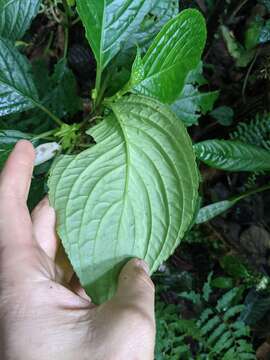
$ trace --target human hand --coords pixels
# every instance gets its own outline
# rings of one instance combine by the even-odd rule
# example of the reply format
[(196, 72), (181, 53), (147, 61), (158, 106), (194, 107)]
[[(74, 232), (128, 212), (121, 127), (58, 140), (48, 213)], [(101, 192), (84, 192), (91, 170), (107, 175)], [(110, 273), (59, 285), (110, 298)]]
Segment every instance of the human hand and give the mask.
[(74, 281), (66, 282), (63, 271), (55, 262), (58, 245), (55, 229), (55, 215), (46, 198), (39, 204), (30, 216), (26, 203), (30, 185), (35, 155), (32, 145), (26, 141), (20, 141), (11, 154), (0, 177), (0, 360), (134, 360), (153, 360), (155, 330), (154, 309), (154, 287), (145, 269), (145, 263), (134, 259), (125, 266), (120, 275), (117, 293), (111, 301), (99, 306), (94, 306), (81, 287)]

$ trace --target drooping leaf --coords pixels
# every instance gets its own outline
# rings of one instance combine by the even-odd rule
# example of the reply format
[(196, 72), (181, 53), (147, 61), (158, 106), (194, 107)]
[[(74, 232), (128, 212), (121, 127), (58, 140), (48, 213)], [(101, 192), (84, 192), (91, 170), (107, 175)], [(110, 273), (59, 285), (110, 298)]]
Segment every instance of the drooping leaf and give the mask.
[(172, 253), (189, 227), (197, 203), (198, 177), (194, 155), (189, 137), (184, 126), (167, 107), (152, 99), (135, 95), (122, 99), (111, 105), (113, 112), (88, 132), (95, 138), (96, 145), (76, 156), (61, 156), (53, 167), (49, 180), (50, 200), (56, 210), (58, 218), (58, 232), (73, 266), (81, 282), (96, 303), (102, 303), (114, 294), (117, 277), (122, 266), (130, 258), (137, 257), (145, 259), (150, 266), (151, 274)]
[(29, 27), (33, 18), (37, 15), (41, 2), (41, 0), (29, 0), (25, 1), (19, 0), (0, 0), (0, 36), (10, 40), (16, 40), (21, 39), (26, 31)]
[(209, 166), (215, 168), (228, 171), (265, 171), (270, 170), (270, 152), (261, 148), (248, 144), (243, 143), (239, 141), (225, 140), (208, 140), (193, 145), (198, 159), (202, 161)]
[(215, 119), (222, 125), (225, 126), (229, 126), (232, 124), (234, 116), (234, 112), (232, 108), (227, 106), (221, 106), (211, 111), (210, 115)]
[(212, 110), (213, 106), (219, 95), (219, 91), (207, 92), (204, 93), (199, 91), (198, 88), (191, 84), (186, 84), (184, 87), (182, 92), (179, 98), (171, 106), (172, 109), (177, 115), (185, 124), (186, 126), (190, 126), (196, 124), (198, 124), (198, 120), (200, 116), (200, 111), (203, 115)]
[(32, 75), (30, 69), (30, 65), (27, 60), (13, 45), (10, 41), (2, 38), (0, 38), (0, 116), (2, 116), (17, 112), (20, 112), (34, 107), (38, 100), (37, 91), (33, 82)]
[(95, 55), (98, 66), (102, 71), (114, 56), (119, 52), (121, 45), (138, 27), (147, 13), (151, 8), (152, 2), (143, 0), (87, 0), (77, 0), (77, 8), (81, 19), (85, 28), (87, 38)]
[(199, 63), (206, 40), (206, 31), (205, 20), (199, 11), (189, 9), (183, 11), (177, 16), (165, 25), (154, 40), (143, 59), (145, 78), (138, 85), (133, 88), (134, 92), (156, 98), (165, 103), (171, 103), (177, 99), (184, 85), (184, 82), (190, 70), (194, 69)]

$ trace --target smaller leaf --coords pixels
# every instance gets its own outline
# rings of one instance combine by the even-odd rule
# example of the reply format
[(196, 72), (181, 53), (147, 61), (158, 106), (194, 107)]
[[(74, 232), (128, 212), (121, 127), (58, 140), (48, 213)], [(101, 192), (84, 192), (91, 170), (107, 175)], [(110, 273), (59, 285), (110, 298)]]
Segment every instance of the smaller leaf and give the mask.
[(211, 286), (216, 288), (223, 289), (229, 289), (233, 287), (234, 285), (233, 279), (229, 277), (217, 277), (211, 281)]
[(224, 312), (228, 310), (232, 304), (234, 299), (239, 295), (240, 291), (242, 291), (242, 288), (236, 287), (226, 293), (218, 300), (216, 308), (219, 312)]
[(200, 209), (196, 219), (196, 224), (200, 224), (208, 221), (223, 213), (235, 205), (235, 201), (225, 200), (223, 201), (217, 202), (206, 206)]
[(200, 116), (200, 111), (203, 115), (212, 110), (213, 106), (219, 95), (219, 91), (217, 91), (202, 93), (193, 85), (187, 83), (184, 87), (182, 92), (178, 100), (171, 105), (172, 110), (176, 113), (179, 118), (183, 121), (186, 126), (190, 126), (198, 123), (198, 119)]
[(213, 272), (209, 272), (211, 273), (209, 274), (207, 280), (204, 285), (203, 288), (203, 298), (207, 303), (209, 300), (210, 296), (212, 292), (211, 282), (213, 274)]
[(159, 33), (154, 40), (143, 59), (145, 73), (145, 77), (138, 85), (133, 88), (134, 92), (156, 98), (165, 103), (171, 103), (177, 99), (184, 85), (184, 82), (190, 70), (194, 69), (199, 63), (206, 39), (206, 31), (205, 20), (199, 11), (188, 9), (183, 11), (177, 16), (166, 24)]
[(221, 125), (225, 126), (229, 126), (232, 124), (234, 116), (234, 112), (233, 109), (227, 106), (221, 106), (211, 111), (210, 116), (211, 116), (218, 121)]
[(261, 148), (248, 144), (243, 143), (239, 141), (225, 140), (207, 140), (194, 145), (194, 149), (196, 154), (199, 159), (209, 166), (215, 168), (228, 171), (265, 171), (270, 170), (270, 152)]
[(243, 278), (247, 278), (249, 277), (249, 273), (248, 271), (241, 261), (237, 257), (229, 255), (222, 257), (222, 260), (221, 258), (220, 263), (222, 267), (226, 272), (228, 274), (236, 279)]

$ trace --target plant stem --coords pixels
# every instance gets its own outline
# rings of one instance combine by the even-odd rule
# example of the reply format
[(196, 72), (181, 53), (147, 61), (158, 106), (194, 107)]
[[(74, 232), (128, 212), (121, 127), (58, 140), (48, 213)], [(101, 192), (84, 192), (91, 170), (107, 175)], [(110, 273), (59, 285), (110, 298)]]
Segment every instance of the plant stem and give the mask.
[(38, 102), (34, 102), (37, 107), (39, 108), (49, 116), (58, 126), (61, 126), (65, 123), (63, 122), (55, 115), (48, 109), (40, 103)]
[(262, 192), (270, 189), (270, 185), (267, 185), (263, 186), (257, 189), (250, 190), (241, 195), (237, 196), (235, 196), (232, 200), (236, 202), (237, 202), (251, 195), (255, 195), (254, 194)]
[(100, 96), (101, 79), (102, 75), (102, 70), (100, 65), (98, 62), (97, 67), (96, 75), (95, 90), (94, 106), (95, 110), (98, 104), (98, 100)]
[(69, 35), (70, 17), (70, 10), (68, 4), (66, 0), (62, 0), (65, 12), (64, 14), (65, 20), (63, 25), (64, 27), (65, 38), (64, 49), (64, 58), (68, 57), (67, 56), (68, 47), (69, 43)]
[(48, 131), (37, 135), (33, 137), (33, 140), (43, 139), (47, 139), (50, 138), (51, 135), (55, 135), (53, 134), (58, 130), (60, 129), (54, 129), (49, 131)]
[(238, 13), (241, 9), (248, 1), (249, 0), (243, 0), (237, 7), (232, 14), (229, 19), (229, 21), (230, 23), (233, 19)]
[(65, 35), (64, 50), (63, 58), (64, 57), (66, 59), (68, 51), (69, 41), (69, 28), (66, 26), (64, 31)]

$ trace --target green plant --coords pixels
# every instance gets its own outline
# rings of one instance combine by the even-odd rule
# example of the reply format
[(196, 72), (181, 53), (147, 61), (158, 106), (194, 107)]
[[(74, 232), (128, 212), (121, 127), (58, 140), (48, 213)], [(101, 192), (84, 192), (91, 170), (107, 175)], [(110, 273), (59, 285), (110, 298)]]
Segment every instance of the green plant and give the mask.
[[(63, 33), (62, 53), (53, 69), (48, 70), (46, 55), (52, 43), (50, 37), (40, 60), (31, 62), (26, 56), (29, 44), (25, 35), (40, 5), (39, 1), (29, 2), (29, 11), (17, 0), (11, 2), (3, 0), (0, 29), (0, 111), (2, 131), (0, 159), (2, 165), (18, 138), (27, 138), (36, 146), (49, 141), (61, 145), (63, 154), (57, 157), (50, 170), (51, 163), (46, 162), (35, 169), (33, 185), (42, 180), (40, 195), (44, 193), (46, 179), (50, 168), (48, 184), (50, 201), (56, 210), (58, 219), (58, 231), (70, 260), (82, 284), (96, 303), (103, 302), (113, 295), (119, 270), (130, 257), (144, 258), (148, 262), (152, 274), (172, 253), (195, 221), (200, 203), (198, 195), (199, 179), (196, 157), (213, 167), (233, 171), (269, 170), (269, 155), (265, 149), (229, 140), (211, 140), (193, 145), (185, 127), (196, 124), (200, 115), (211, 111), (218, 96), (218, 91), (202, 92), (202, 86), (208, 85), (203, 76), (201, 57), (206, 40), (206, 28), (204, 18), (198, 10), (190, 9), (178, 13), (178, 1), (114, 0), (109, 3), (103, 0), (76, 0), (78, 19), (73, 1), (54, 1), (44, 2), (43, 13), (52, 12)], [(82, 116), (82, 102), (77, 93), (77, 82), (67, 63), (70, 27), (81, 19), (97, 63), (95, 84), (90, 90), (91, 98), (87, 99), (88, 112)], [(16, 9), (16, 14), (13, 29), (6, 25)], [(48, 159), (56, 153), (48, 144)]]

